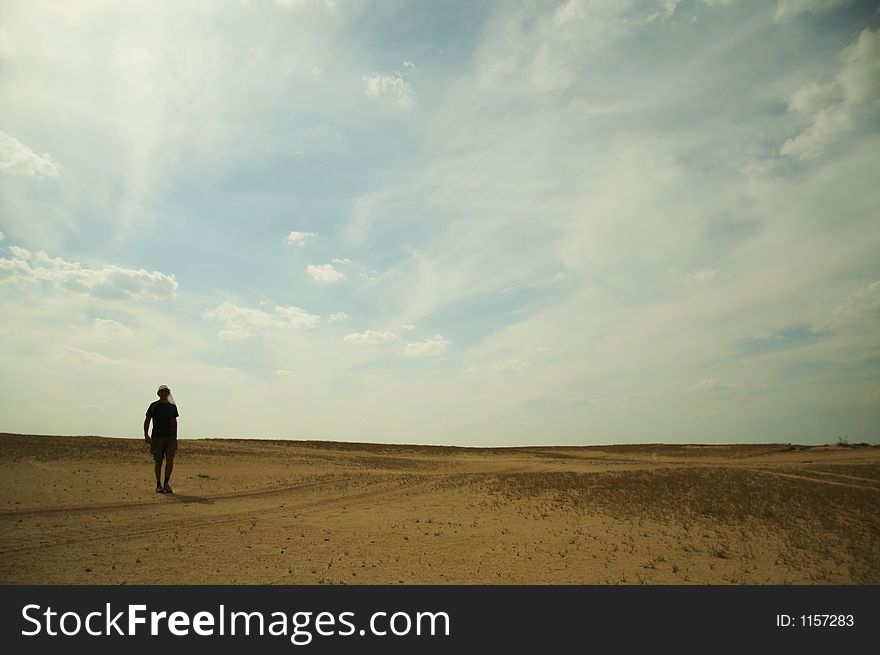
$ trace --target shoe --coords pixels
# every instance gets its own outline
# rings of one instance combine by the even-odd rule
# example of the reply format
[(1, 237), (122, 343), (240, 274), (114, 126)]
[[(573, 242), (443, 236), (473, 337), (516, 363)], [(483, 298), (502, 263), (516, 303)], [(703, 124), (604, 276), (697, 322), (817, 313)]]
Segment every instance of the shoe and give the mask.
[(161, 484), (157, 482), (156, 487), (156, 492), (159, 493), (165, 493), (165, 490)]
[(169, 483), (166, 481), (163, 486), (162, 491), (165, 493), (173, 493), (173, 490)]

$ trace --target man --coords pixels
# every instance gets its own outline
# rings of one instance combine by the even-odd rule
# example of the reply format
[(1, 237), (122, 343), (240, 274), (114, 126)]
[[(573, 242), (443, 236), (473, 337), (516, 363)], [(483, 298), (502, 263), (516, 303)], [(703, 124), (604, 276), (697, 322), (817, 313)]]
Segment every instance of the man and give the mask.
[[(155, 462), (156, 493), (174, 493), (169, 483), (173, 469), (174, 459), (177, 448), (177, 419), (179, 415), (176, 404), (171, 394), (171, 390), (165, 385), (161, 385), (156, 392), (160, 399), (151, 403), (146, 412), (146, 418), (144, 424), (144, 434), (145, 442), (150, 446)], [(163, 458), (166, 462), (164, 484), (160, 483)], [(148, 434), (151, 419), (153, 423), (152, 439)]]

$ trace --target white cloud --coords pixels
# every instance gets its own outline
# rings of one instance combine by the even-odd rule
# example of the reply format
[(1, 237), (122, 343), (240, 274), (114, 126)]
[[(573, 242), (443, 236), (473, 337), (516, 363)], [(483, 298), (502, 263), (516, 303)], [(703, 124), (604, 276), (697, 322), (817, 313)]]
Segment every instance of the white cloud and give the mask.
[(690, 387), (689, 391), (696, 392), (712, 392), (738, 389), (741, 385), (735, 383), (712, 379), (704, 379)]
[(345, 274), (337, 269), (331, 264), (325, 264), (323, 265), (308, 265), (306, 270), (311, 277), (316, 281), (324, 283), (334, 283), (346, 278)]
[(861, 105), (869, 103), (876, 103), (880, 89), (880, 31), (865, 29), (859, 35), (856, 40), (841, 53), (841, 57), (844, 63), (842, 69), (837, 77), (836, 82), (843, 90), (845, 101), (848, 105)]
[(224, 302), (213, 309), (207, 310), (202, 313), (202, 318), (222, 320), (225, 324), (225, 328), (216, 334), (222, 340), (240, 340), (253, 336), (254, 332), (263, 328), (275, 327), (299, 329), (309, 329), (315, 327), (320, 320), (319, 316), (310, 314), (301, 308), (293, 306), (276, 306), (273, 314), (257, 309), (246, 308), (237, 306), (228, 302)]
[(49, 154), (37, 155), (27, 146), (14, 137), (0, 131), (0, 174), (39, 177), (58, 177), (58, 168)]
[(365, 95), (373, 97), (381, 97), (386, 96), (392, 98), (402, 107), (411, 107), (414, 103), (414, 99), (411, 86), (398, 71), (388, 75), (376, 74), (362, 77), (365, 83)]
[(403, 355), (409, 357), (440, 357), (447, 352), (450, 342), (440, 335), (435, 335), (434, 337), (423, 341), (407, 343), (402, 352)]
[(169, 298), (175, 296), (178, 286), (175, 276), (153, 271), (130, 269), (112, 265), (105, 265), (98, 268), (83, 267), (80, 263), (67, 261), (59, 257), (51, 257), (42, 251), (33, 252), (17, 246), (10, 246), (11, 258), (0, 258), (0, 282), (26, 283), (49, 282), (57, 289), (112, 299)]
[(716, 277), (718, 270), (701, 269), (690, 272), (685, 279), (685, 283), (690, 285), (699, 284), (705, 284), (712, 281)]
[(775, 332), (771, 331), (763, 331), (765, 332), (760, 332), (752, 336), (752, 339), (758, 341), (779, 341), (784, 340), (783, 336)]
[(111, 319), (95, 318), (93, 321), (93, 328), (99, 333), (108, 336), (122, 336), (130, 333), (131, 331), (128, 327), (121, 323)]
[(350, 317), (344, 312), (336, 312), (329, 315), (328, 320), (332, 323), (345, 320)]
[(351, 259), (347, 258), (335, 258), (331, 261), (334, 263), (342, 265), (346, 265), (351, 263)]
[(211, 310), (207, 310), (201, 315), (207, 319), (218, 319), (225, 322), (226, 328), (217, 333), (218, 338), (225, 340), (236, 340), (251, 337), (256, 329), (271, 326), (276, 321), (274, 316), (261, 310), (238, 307), (228, 302), (222, 304)]
[(806, 159), (813, 158), (819, 155), (828, 144), (853, 127), (852, 121), (847, 112), (843, 111), (841, 105), (819, 111), (812, 118), (812, 123), (808, 129), (785, 142), (780, 150), (780, 154), (787, 156), (794, 156)]
[[(486, 37), (474, 56), (479, 69), (481, 86), (492, 88), (495, 93), (510, 100), (541, 94), (561, 92), (569, 88), (594, 58), (601, 55), (610, 43), (642, 26), (642, 21), (628, 20), (627, 14), (632, 8), (632, 2), (600, 0), (571, 0), (560, 6), (551, 14), (517, 5), (517, 9), (503, 12), (502, 17), (486, 33)], [(588, 108), (581, 104), (579, 108), (581, 112)]]
[(669, 18), (674, 14), (679, 4), (680, 0), (656, 0), (660, 8), (660, 11), (652, 13), (646, 18), (646, 22), (652, 22), (662, 17)]
[(318, 236), (318, 234), (311, 232), (291, 231), (286, 238), (288, 244), (302, 247), (313, 238)]
[(828, 84), (808, 83), (800, 88), (789, 98), (788, 105), (789, 110), (809, 115), (821, 110), (832, 98), (835, 88), (835, 84)]
[(776, 22), (788, 20), (802, 13), (806, 13), (817, 14), (850, 4), (851, 0), (778, 0), (776, 9), (775, 18)]
[(60, 348), (61, 355), (65, 362), (72, 365), (86, 367), (101, 367), (109, 365), (113, 365), (126, 364), (128, 360), (111, 358), (101, 353), (82, 349), (69, 345), (65, 345)]
[(790, 96), (788, 104), (790, 111), (807, 117), (810, 122), (807, 128), (785, 142), (780, 150), (780, 154), (807, 159), (816, 157), (829, 145), (862, 123), (869, 123), (877, 118), (880, 95), (880, 32), (864, 29), (856, 40), (840, 53), (841, 66), (833, 81), (827, 84), (812, 82), (801, 87)]
[(15, 56), (16, 52), (16, 48), (10, 36), (4, 31), (0, 29), (0, 58), (11, 58)]
[(533, 368), (532, 364), (518, 359), (509, 359), (505, 360), (500, 360), (493, 363), (492, 368), (497, 374), (506, 375), (518, 374), (526, 372)]
[(307, 311), (295, 306), (275, 306), (275, 312), (278, 318), (278, 326), (299, 329), (309, 329), (315, 327), (320, 320), (319, 316), (308, 313)]
[[(336, 4), (335, 0), (274, 0), (275, 4), (287, 10), (301, 9), (307, 6), (324, 7), (331, 10), (335, 8)], [(243, 3), (247, 5), (251, 4), (251, 0), (242, 0)]]
[(348, 343), (361, 344), (368, 344), (372, 345), (399, 342), (401, 337), (392, 331), (375, 331), (369, 329), (361, 333), (353, 333), (345, 336), (343, 340)]
[(860, 288), (850, 294), (837, 306), (826, 320), (814, 327), (818, 330), (847, 330), (863, 328), (875, 330), (880, 322), (880, 279)]
[(410, 331), (416, 328), (416, 325), (406, 323), (401, 325), (401, 329), (405, 331)]
[(353, 333), (345, 336), (343, 340), (348, 343), (358, 344), (379, 345), (396, 344), (402, 346), (398, 352), (403, 356), (417, 358), (441, 357), (447, 352), (451, 342), (439, 334), (422, 341), (404, 343), (398, 333), (389, 330), (377, 331), (369, 329), (361, 333)]
[(560, 5), (555, 11), (553, 15), (553, 22), (555, 26), (560, 26), (566, 23), (584, 18), (586, 14), (583, 0), (569, 0), (564, 4)]
[(1, 229), (0, 231), (0, 241), (2, 241), (6, 239), (5, 234)]

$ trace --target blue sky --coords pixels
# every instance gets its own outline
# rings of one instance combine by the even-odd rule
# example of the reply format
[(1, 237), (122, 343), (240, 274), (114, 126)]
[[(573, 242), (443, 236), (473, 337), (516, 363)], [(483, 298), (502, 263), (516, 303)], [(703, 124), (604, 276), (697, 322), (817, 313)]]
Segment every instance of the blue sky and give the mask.
[(181, 436), (302, 438), (494, 446), (631, 442), (877, 441), (880, 422), (880, 189), (880, 16), (875, 3), (854, 0), (461, 2), (246, 1), (242, 2), (4, 2), (0, 25), (0, 255), (0, 431), (135, 436), (158, 384), (170, 385), (181, 407)]

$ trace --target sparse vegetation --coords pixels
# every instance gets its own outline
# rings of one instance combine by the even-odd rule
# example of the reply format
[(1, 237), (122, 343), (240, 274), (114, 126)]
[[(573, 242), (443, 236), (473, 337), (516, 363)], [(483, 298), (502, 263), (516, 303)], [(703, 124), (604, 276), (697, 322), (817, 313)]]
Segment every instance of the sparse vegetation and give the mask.
[[(516, 503), (528, 498), (547, 497), (560, 511), (574, 511), (584, 514), (599, 512), (618, 518), (650, 518), (661, 522), (697, 520), (729, 528), (778, 531), (795, 552), (808, 552), (825, 559), (835, 551), (847, 552), (856, 563), (853, 570), (854, 582), (880, 582), (880, 552), (876, 546), (880, 537), (880, 514), (876, 510), (880, 487), (823, 483), (821, 478), (802, 477), (788, 469), (771, 468), (760, 470), (714, 467), (689, 467), (605, 473), (529, 473), (496, 475), (485, 481), (492, 493)], [(878, 475), (877, 464), (846, 467), (847, 474), (863, 474), (866, 478)], [(729, 559), (729, 547), (717, 545), (709, 552), (716, 559)], [(694, 545), (685, 545), (685, 549), (695, 550)]]

